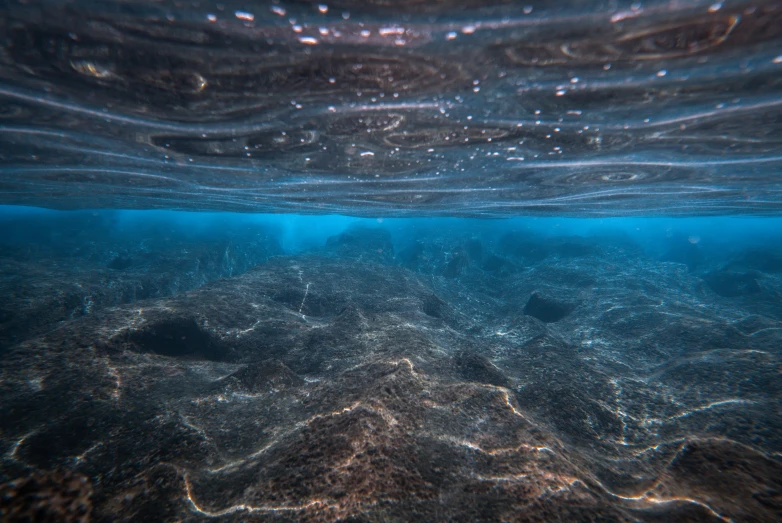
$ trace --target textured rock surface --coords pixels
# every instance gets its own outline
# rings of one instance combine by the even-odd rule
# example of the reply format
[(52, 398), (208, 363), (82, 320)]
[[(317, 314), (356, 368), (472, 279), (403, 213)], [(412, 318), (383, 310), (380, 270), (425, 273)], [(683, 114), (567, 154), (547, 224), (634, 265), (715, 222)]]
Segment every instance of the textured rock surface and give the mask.
[[(218, 240), (207, 242), (174, 238), (169, 241), (144, 242), (134, 238), (128, 240), (106, 237), (90, 241), (78, 237), (25, 248), (0, 245), (0, 292), (4, 297), (0, 307), (0, 351), (33, 335), (55, 327), (58, 323), (78, 318), (105, 307), (184, 292), (214, 280), (239, 274), (282, 251), (277, 241), (262, 231), (237, 236), (225, 235)], [(29, 220), (22, 225), (29, 229)]]
[[(0, 362), (0, 430), (3, 493), (19, 478), (36, 477), (34, 488), (66, 497), (83, 496), (95, 521), (640, 521), (776, 521), (780, 517), (782, 422), (779, 407), (782, 396), (782, 309), (779, 274), (755, 273), (758, 292), (722, 297), (684, 263), (660, 262), (624, 245), (560, 240), (549, 244), (541, 254), (508, 236), (497, 246), (430, 240), (393, 255), (382, 231), (336, 236), (319, 255), (278, 256), (238, 276), (209, 283), (189, 292), (100, 308), (10, 347)], [(524, 312), (533, 293), (578, 304), (556, 322), (546, 323)], [(493, 270), (500, 254), (512, 270)], [(84, 487), (73, 487), (74, 478), (84, 477)], [(455, 251), (463, 259), (454, 270)]]

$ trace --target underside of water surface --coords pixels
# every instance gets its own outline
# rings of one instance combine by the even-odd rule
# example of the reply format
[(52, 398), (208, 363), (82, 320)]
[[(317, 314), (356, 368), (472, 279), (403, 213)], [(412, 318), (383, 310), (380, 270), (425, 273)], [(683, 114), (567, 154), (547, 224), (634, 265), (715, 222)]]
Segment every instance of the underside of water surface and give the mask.
[(528, 2), (461, 0), (346, 0), (326, 5), (303, 0), (274, 3), (137, 1), (17, 1), (7, 1), (0, 12), (0, 175), (0, 203), (67, 208), (117, 207), (268, 212), (327, 212), (367, 215), (504, 215), (524, 213), (590, 215), (779, 213), (781, 206), (779, 172), (782, 165), (782, 10), (777, 2), (580, 1)]
[(0, 12), (0, 522), (509, 522), (770, 523), (782, 520), (782, 7), (775, 1), (367, 0), (236, 2), (149, 0), (8, 0)]

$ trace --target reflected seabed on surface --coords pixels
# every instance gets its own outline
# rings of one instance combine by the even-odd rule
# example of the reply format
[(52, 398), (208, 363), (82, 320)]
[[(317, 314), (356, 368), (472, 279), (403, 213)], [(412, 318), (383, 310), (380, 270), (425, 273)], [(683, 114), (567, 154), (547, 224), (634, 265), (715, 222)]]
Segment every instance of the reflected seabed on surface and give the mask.
[(782, 35), (782, 12), (777, 2), (469, 2), (343, 2), (336, 6), (299, 1), (249, 7), (233, 3), (184, 5), (173, 2), (14, 2), (9, 2), (0, 21), (4, 37), (0, 70), (0, 113), (1, 203), (65, 208), (114, 207), (269, 212), (323, 212), (371, 216), (434, 215), (501, 216), (525, 213), (564, 215), (778, 214), (779, 208)]
[(782, 95), (782, 5), (775, 1), (371, 0), (236, 2), (9, 0), (0, 11), (0, 521), (26, 521), (449, 521), (774, 522), (782, 520)]

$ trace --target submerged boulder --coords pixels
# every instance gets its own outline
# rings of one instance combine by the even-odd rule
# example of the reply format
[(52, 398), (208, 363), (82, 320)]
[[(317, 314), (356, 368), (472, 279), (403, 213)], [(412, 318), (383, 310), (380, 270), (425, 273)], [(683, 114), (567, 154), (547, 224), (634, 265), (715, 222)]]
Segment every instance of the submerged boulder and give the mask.
[(595, 250), (595, 245), (582, 238), (576, 237), (571, 238), (564, 238), (554, 244), (553, 250), (559, 258), (580, 258), (589, 256), (594, 254)]
[(474, 352), (466, 351), (459, 354), (455, 359), (461, 377), (469, 381), (487, 384), (502, 387), (510, 387), (510, 381), (496, 366), (483, 356)]
[(212, 336), (207, 329), (192, 317), (165, 313), (140, 329), (127, 332), (127, 339), (138, 350), (176, 358), (197, 359), (220, 361), (227, 357), (223, 346)]
[(724, 297), (735, 297), (756, 294), (762, 291), (757, 279), (757, 274), (752, 272), (745, 273), (726, 271), (716, 271), (704, 275), (703, 279), (709, 288), (717, 294)]
[(668, 249), (659, 261), (668, 262), (680, 263), (687, 266), (689, 271), (692, 272), (698, 269), (698, 267), (704, 263), (705, 259), (703, 252), (697, 244), (686, 241), (671, 242)]
[(499, 256), (490, 253), (485, 259), (481, 267), (485, 271), (496, 274), (513, 272), (515, 268), (514, 264), (508, 260)]
[(133, 265), (134, 261), (130, 256), (121, 254), (118, 255), (108, 263), (107, 268), (114, 270), (125, 270)]
[(295, 373), (280, 360), (274, 358), (249, 364), (220, 381), (221, 385), (233, 390), (251, 392), (249, 393), (267, 392), (271, 390), (280, 390), (303, 385), (305, 381)]
[(328, 238), (325, 246), (326, 250), (341, 257), (386, 262), (390, 262), (394, 257), (394, 250), (392, 238), (388, 230), (378, 227), (353, 227), (339, 234)]
[(541, 296), (538, 292), (533, 292), (523, 310), (524, 314), (534, 317), (546, 323), (551, 323), (559, 321), (569, 315), (576, 306), (570, 303), (559, 301), (552, 298)]
[(728, 265), (727, 269), (738, 270), (745, 269), (755, 270), (767, 273), (782, 273), (782, 251), (775, 248), (760, 248), (759, 247), (745, 250), (731, 261)]
[(449, 261), (446, 264), (443, 270), (443, 275), (448, 278), (454, 278), (460, 275), (463, 271), (470, 263), (469, 257), (463, 248), (458, 247), (451, 253)]
[(425, 244), (419, 241), (415, 241), (415, 242), (401, 250), (398, 255), (397, 258), (400, 264), (405, 267), (415, 270), (422, 262), (425, 256)]
[(422, 298), (422, 311), (427, 315), (436, 318), (442, 318), (443, 313), (446, 305), (444, 301), (434, 294), (430, 294)]
[(35, 521), (40, 522), (87, 523), (91, 519), (93, 489), (89, 480), (86, 476), (67, 470), (35, 473), (0, 485), (0, 519), (9, 522)]
[(499, 248), (502, 253), (508, 256), (522, 259), (526, 262), (537, 262), (543, 260), (552, 253), (543, 238), (533, 236), (529, 233), (517, 232), (510, 232), (502, 236), (499, 241)]
[(471, 238), (465, 242), (465, 249), (468, 256), (471, 262), (476, 264), (480, 263), (483, 258), (483, 248), (482, 243), (479, 238)]

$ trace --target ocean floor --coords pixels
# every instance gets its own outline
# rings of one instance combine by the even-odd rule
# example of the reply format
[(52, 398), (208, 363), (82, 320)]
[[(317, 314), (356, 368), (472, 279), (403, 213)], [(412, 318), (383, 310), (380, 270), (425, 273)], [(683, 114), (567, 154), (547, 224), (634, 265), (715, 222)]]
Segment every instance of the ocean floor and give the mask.
[(699, 238), (671, 237), (654, 252), (626, 234), (540, 234), (526, 229), (509, 230), (487, 238), (474, 234), (438, 234), (436, 227), (399, 243), (398, 234), (380, 225), (349, 227), (297, 252), (284, 249), (272, 230), (255, 229), (196, 242), (154, 231), (158, 243), (91, 233), (90, 242), (73, 232), (43, 246), (6, 245), (0, 249), (0, 453), (0, 514), (11, 520), (68, 521), (514, 521), (773, 522), (782, 515), (782, 255), (773, 247), (748, 247), (712, 254)]

